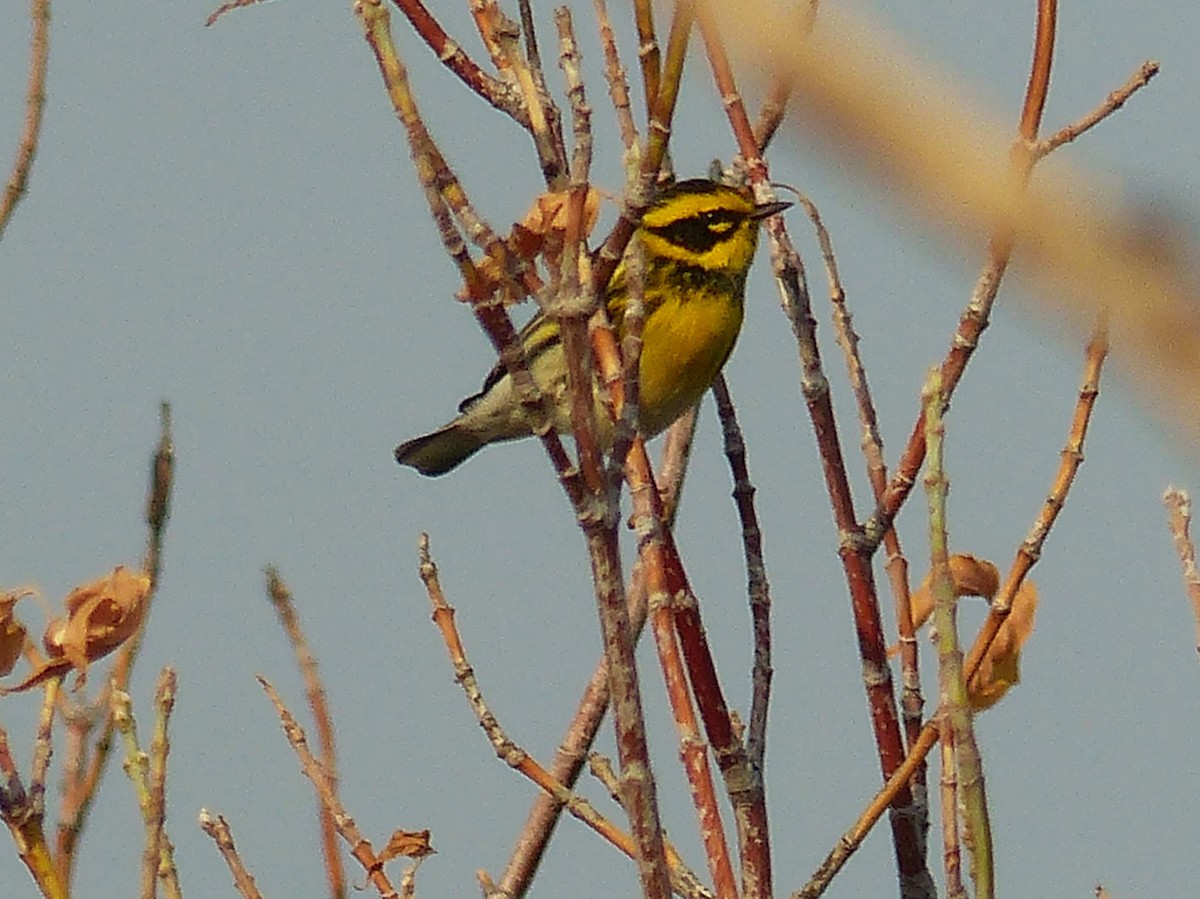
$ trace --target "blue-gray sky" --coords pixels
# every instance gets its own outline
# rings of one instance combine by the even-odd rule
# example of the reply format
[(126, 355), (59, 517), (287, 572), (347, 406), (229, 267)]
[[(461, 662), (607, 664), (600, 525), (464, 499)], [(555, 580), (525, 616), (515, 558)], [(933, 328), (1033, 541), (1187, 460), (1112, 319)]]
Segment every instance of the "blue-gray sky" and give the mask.
[[(424, 896), (474, 895), (477, 867), (499, 874), (533, 790), (494, 758), (459, 694), (416, 575), (416, 534), (426, 530), (486, 695), (516, 741), (548, 760), (599, 649), (583, 544), (539, 446), (531, 442), (491, 448), (450, 477), (428, 482), (394, 464), (392, 446), (445, 420), (492, 363), (491, 349), (462, 305), (413, 176), (406, 146), (348, 4), (291, 0), (263, 5), (203, 28), (210, 4), (65, 4), (55, 8), (45, 128), (28, 195), (0, 244), (4, 448), (0, 472), (0, 528), (4, 587), (35, 583), (49, 600), (142, 553), (145, 477), (160, 398), (174, 403), (178, 480), (162, 585), (132, 693), (146, 725), (155, 671), (174, 664), (181, 680), (173, 728), (168, 825), (188, 896), (230, 895), (229, 874), (194, 819), (201, 805), (225, 815), (265, 895), (319, 895), (323, 884), (309, 790), (252, 675), (267, 674), (299, 711), (304, 694), (263, 592), (263, 567), (276, 563), (294, 591), (325, 674), (338, 726), (343, 796), (362, 829), (380, 844), (394, 827), (431, 828), (438, 852), (419, 873)], [(1159, 498), (1168, 481), (1200, 490), (1198, 460), (1170, 441), (1115, 372), (1104, 383), (1078, 484), (1034, 574), (1043, 600), (1019, 689), (978, 721), (1004, 895), (1083, 897), (1101, 880), (1120, 898), (1188, 895), (1200, 879), (1195, 808), (1200, 705), (1193, 629)], [(798, 888), (879, 784), (834, 531), (799, 385), (795, 347), (760, 259), (741, 342), (727, 370), (748, 439), (775, 602), (776, 679), (767, 772), (779, 893)], [(831, 230), (893, 461), (912, 424), (923, 372), (942, 356), (983, 256), (940, 245), (875, 186), (839, 175), (820, 151), (789, 133), (771, 157), (772, 174), (812, 195)], [(1016, 308), (1009, 287), (948, 417), (952, 547), (1007, 563), (1032, 522), (1056, 467), (1078, 388), (1083, 348)], [(1064, 6), (1047, 125), (1054, 128), (1090, 109), (1149, 56), (1164, 63), (1156, 83), (1068, 154), (1135, 198), (1196, 222), (1200, 7), (1098, 2)], [(706, 399), (678, 532), (731, 701), (746, 710), (750, 656), (741, 547), (711, 401)], [(541, 183), (525, 136), (468, 96), (397, 21), (396, 30), (430, 125), (481, 211), (501, 228), (520, 216)], [(1005, 120), (1015, 122), (1031, 49), (1033, 4), (907, 3), (887, 3), (887, 20)], [(107, 781), (80, 854), (79, 895), (125, 897), (136, 889), (141, 830), (133, 794), (117, 767)], [(534, 896), (599, 897), (636, 889), (633, 870), (571, 821), (560, 832)], [(733, 151), (703, 65), (691, 64), (674, 146), (677, 169), (691, 175)], [(655, 668), (643, 654), (658, 772), (671, 835), (702, 865)], [(13, 149), (21, 121), (28, 33), (24, 4), (13, 4), (0, 31), (0, 137)], [(888, 895), (895, 889), (890, 843), (884, 832), (873, 835), (828, 895)], [(824, 309), (821, 330), (860, 507), (866, 508), (856, 426)], [(619, 192), (620, 168), (603, 83), (593, 79), (599, 185)], [(5, 699), (0, 717), (26, 767), (36, 699)], [(925, 570), (924, 498), (916, 495), (899, 522), (915, 573)], [(0, 883), (21, 891), (28, 878), (12, 852), (0, 852)], [(475, 53), (464, 3), (444, 22)], [(597, 60), (587, 5), (577, 14), (588, 60)], [(792, 230), (814, 264), (818, 257), (797, 215)]]

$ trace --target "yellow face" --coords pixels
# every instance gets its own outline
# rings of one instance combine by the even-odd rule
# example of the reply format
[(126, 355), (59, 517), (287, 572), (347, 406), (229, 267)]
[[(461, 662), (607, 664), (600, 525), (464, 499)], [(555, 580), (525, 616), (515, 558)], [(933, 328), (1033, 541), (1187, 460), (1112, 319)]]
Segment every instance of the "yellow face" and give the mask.
[(664, 260), (695, 268), (727, 274), (741, 273), (748, 269), (756, 248), (760, 211), (749, 197), (732, 188), (706, 181), (684, 181), (675, 185), (660, 196), (644, 215), (639, 232), (648, 259)]

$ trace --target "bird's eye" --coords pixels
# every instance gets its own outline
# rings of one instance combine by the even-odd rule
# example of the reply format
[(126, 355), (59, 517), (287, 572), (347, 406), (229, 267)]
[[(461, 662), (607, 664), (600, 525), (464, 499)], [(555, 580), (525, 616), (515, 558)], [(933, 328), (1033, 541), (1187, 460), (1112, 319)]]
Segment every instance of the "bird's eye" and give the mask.
[(724, 210), (708, 210), (700, 214), (700, 219), (704, 228), (715, 235), (725, 235), (735, 227), (735, 223)]

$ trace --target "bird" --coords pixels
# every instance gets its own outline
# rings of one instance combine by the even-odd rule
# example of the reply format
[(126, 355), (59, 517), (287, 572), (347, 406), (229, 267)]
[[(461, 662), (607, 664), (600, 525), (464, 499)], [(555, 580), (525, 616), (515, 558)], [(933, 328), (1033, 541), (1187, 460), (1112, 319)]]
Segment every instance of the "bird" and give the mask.
[[(648, 206), (631, 240), (641, 244), (644, 259), (642, 347), (639, 371), (639, 433), (645, 438), (655, 437), (700, 400), (730, 356), (743, 322), (745, 281), (755, 253), (760, 222), (793, 205), (782, 201), (756, 203), (746, 191), (707, 179), (687, 179), (664, 189)], [(427, 476), (443, 476), (488, 444), (531, 436), (533, 423), (506, 368), (498, 362), (486, 378), (480, 391), (460, 403), (458, 416), (435, 431), (401, 443), (395, 450), (396, 461)], [(553, 429), (568, 434), (571, 430), (566, 361), (557, 322), (538, 311), (517, 335), (534, 381), (548, 401)], [(627, 254), (607, 282), (603, 300), (619, 341), (625, 337), (625, 310), (628, 302)], [(611, 447), (614, 426), (598, 404), (599, 440), (605, 450)], [(597, 404), (604, 388), (593, 383)]]

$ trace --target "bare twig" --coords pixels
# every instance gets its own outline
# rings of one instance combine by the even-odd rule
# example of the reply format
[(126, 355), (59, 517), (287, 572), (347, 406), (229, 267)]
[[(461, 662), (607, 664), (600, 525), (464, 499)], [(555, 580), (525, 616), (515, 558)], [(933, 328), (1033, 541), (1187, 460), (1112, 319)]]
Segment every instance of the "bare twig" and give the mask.
[[(529, 779), (554, 799), (557, 806), (566, 810), (619, 850), (636, 859), (636, 846), (632, 838), (614, 825), (594, 808), (587, 800), (573, 793), (524, 750), (508, 737), (486, 702), (468, 659), (455, 623), (455, 610), (447, 602), (441, 587), (438, 570), (430, 555), (428, 534), (420, 537), (420, 573), (433, 608), (432, 618), (442, 636), (456, 676), (477, 719), (495, 750), (497, 757)], [(689, 885), (697, 883), (695, 876), (686, 870), (674, 849), (668, 846), (666, 850), (673, 888), (682, 895), (697, 895)], [(621, 795), (628, 796), (627, 786)], [(505, 888), (505, 895), (513, 895)]]
[(244, 8), (261, 3), (267, 2), (267, 0), (230, 0), (227, 2), (223, 3), (212, 12), (205, 20), (205, 26), (210, 27), (227, 14), (235, 10)]
[(352, 855), (359, 861), (382, 899), (398, 899), (399, 894), (392, 885), (370, 842), (360, 832), (353, 818), (347, 814), (333, 784), (326, 774), (322, 764), (309, 749), (305, 734), (270, 683), (260, 675), (257, 679), (277, 711), (285, 734), (297, 757), (304, 774), (316, 788), (323, 806), (329, 809), (338, 832), (349, 847)]
[(1062, 128), (1053, 134), (1037, 142), (1033, 147), (1033, 157), (1035, 162), (1067, 143), (1075, 140), (1120, 109), (1137, 91), (1148, 85), (1150, 81), (1161, 70), (1158, 61), (1146, 60), (1139, 68), (1121, 87), (1109, 94), (1105, 101), (1081, 119)]
[[(539, 58), (529, 58), (522, 52), (518, 37), (519, 30), (509, 27), (510, 23), (492, 0), (484, 0), (478, 7), (495, 7), (494, 22), (502, 23), (491, 35), (503, 59), (502, 67), (515, 78), (528, 113), (531, 134), (545, 181), (552, 192), (563, 189), (567, 175), (567, 160), (561, 125), (561, 116), (547, 90)], [(531, 12), (522, 0), (522, 25), (528, 28), (526, 38), (536, 51), (536, 40)]]
[(30, 173), (39, 142), (45, 101), (45, 81), (49, 49), (48, 40), (50, 17), (50, 0), (31, 0), (30, 13), (33, 24), (30, 46), (30, 62), (27, 82), (24, 126), (13, 168), (0, 200), (0, 239), (14, 210), (26, 192)]
[(652, 115), (661, 90), (660, 52), (655, 30), (651, 0), (634, 0), (635, 21), (638, 37), (638, 57), (641, 69), (645, 101), (648, 119)]
[(958, 835), (953, 810), (961, 804), (972, 862), (971, 871), (978, 899), (992, 899), (994, 893), (991, 832), (984, 790), (982, 768), (974, 732), (956, 620), (956, 593), (950, 570), (945, 501), (950, 488), (944, 465), (944, 427), (942, 413), (944, 405), (940, 373), (935, 367), (930, 374), (923, 389), (927, 453), (925, 482), (928, 495), (932, 579), (939, 668), (939, 710), (937, 722), (943, 748), (943, 811), (950, 807), (949, 821), (944, 821), (948, 893), (959, 899), (966, 899), (959, 874)]
[(62, 678), (56, 677), (47, 681), (35, 741), (29, 791), (30, 801), (35, 814), (44, 818), (46, 780), (52, 752), (53, 723), (61, 686)]
[[(306, 695), (316, 727), (321, 751), (320, 760), (333, 789), (336, 790), (338, 782), (334, 728), (324, 685), (318, 669), (317, 660), (308, 643), (297, 613), (293, 596), (276, 568), (267, 568), (267, 592), (280, 624), (288, 639), (305, 684)], [(318, 795), (318, 814), (323, 856), (331, 897), (343, 897), (346, 889), (344, 869), (338, 848), (335, 829), (330, 810), (320, 801)]]
[[(154, 874), (162, 882), (166, 893), (170, 899), (181, 899), (182, 894), (180, 889), (177, 870), (174, 863), (173, 846), (165, 830), (166, 808), (166, 774), (169, 749), (168, 725), (175, 701), (176, 685), (176, 674), (173, 668), (166, 667), (160, 672), (155, 693), (155, 726), (150, 751), (148, 775), (148, 843), (156, 838), (158, 849)], [(145, 859), (149, 863), (149, 852)]]
[[(573, 788), (609, 704), (606, 660), (602, 657), (583, 693), (574, 716), (559, 744), (550, 773), (553, 779), (568, 789)], [(544, 792), (535, 800), (502, 877), (501, 888), (507, 896), (516, 897), (524, 895), (544, 854), (563, 807), (550, 793)], [(672, 425), (664, 439), (663, 460), (656, 480), (662, 487), (666, 526), (671, 527), (688, 462), (695, 421), (694, 410)], [(647, 599), (644, 566), (639, 562), (635, 566), (626, 592), (631, 625), (636, 636), (640, 636), (647, 614)]]
[(754, 502), (756, 490), (750, 479), (745, 443), (725, 377), (721, 373), (716, 379), (712, 389), (723, 431), (724, 448), (734, 485), (733, 496), (741, 522), (743, 549), (747, 573), (747, 591), (752, 623), (754, 654), (752, 670), (752, 695), (747, 733), (745, 741), (748, 761), (755, 770), (762, 772), (765, 758), (770, 689), (773, 672), (771, 649), (771, 598), (763, 554), (762, 535)]
[[(965, 665), (965, 676), (968, 683), (972, 681), (1000, 627), (1007, 616), (1029, 570), (1036, 561), (1049, 530), (1066, 500), (1069, 489), (1082, 458), (1083, 441), (1098, 392), (1099, 379), (1107, 352), (1107, 341), (1102, 328), (1094, 335), (1087, 348), (1082, 385), (1058, 472), (1033, 528), (1020, 549), (991, 612), (980, 631)], [(803, 889), (794, 894), (794, 899), (815, 899), (822, 894), (833, 878), (858, 847), (900, 790), (909, 782), (937, 741), (939, 731), (935, 721), (926, 724), (901, 765), (863, 811), (852, 827), (842, 836)]]
[[(111, 675), (91, 711), (85, 710), (68, 720), (68, 744), (56, 840), (55, 862), (62, 882), (69, 885), (72, 878), (79, 836), (85, 824), (110, 757), (114, 731), (110, 690), (122, 690), (126, 688), (149, 620), (149, 607), (157, 590), (161, 570), (163, 546), (173, 490), (174, 450), (170, 404), (164, 401), (160, 407), (160, 436), (151, 462), (150, 481), (146, 503), (147, 541), (143, 567), (151, 582), (146, 611), (136, 634), (122, 646), (114, 661)], [(88, 743), (98, 723), (100, 729), (89, 754)]]
[(1190, 536), (1191, 508), (1190, 499), (1187, 493), (1174, 487), (1168, 487), (1163, 496), (1163, 501), (1168, 511), (1168, 522), (1182, 566), (1184, 584), (1191, 604), (1196, 624), (1196, 649), (1200, 654), (1200, 572), (1197, 568), (1194, 544)]
[(166, 526), (169, 520), (174, 468), (174, 451), (171, 420), (171, 405), (165, 401), (160, 404), (160, 436), (151, 465), (151, 477), (146, 506), (146, 520), (148, 529), (147, 544), (143, 567), (150, 577), (152, 585), (156, 586), (160, 575), (163, 542)]
[[(991, 311), (1012, 254), (1015, 235), (1010, 223), (996, 229), (989, 240), (986, 260), (940, 369), (944, 401), (948, 405), (984, 330), (988, 327)], [(1037, 139), (1050, 81), (1056, 32), (1057, 0), (1039, 0), (1034, 51), (1016, 139), (1011, 148), (1009, 177), (1015, 185), (1025, 185), (1036, 160), (1029, 149)], [(912, 487), (925, 454), (924, 439), (924, 412), (922, 408), (884, 496), (878, 503), (876, 513), (866, 527), (868, 538), (877, 543), (894, 519)]]
[(444, 30), (420, 0), (392, 0), (408, 19), (414, 30), (424, 40), (440, 61), (456, 75), (471, 90), (494, 107), (510, 116), (525, 128), (530, 128), (528, 113), (512, 83), (487, 75)]
[(141, 899), (155, 899), (160, 876), (171, 897), (179, 897), (179, 891), (172, 844), (166, 835), (164, 826), (166, 757), (169, 745), (166, 736), (166, 727), (174, 697), (174, 672), (167, 668), (160, 675), (156, 698), (157, 713), (152, 759), (140, 746), (129, 693), (115, 688), (110, 693), (111, 719), (116, 730), (122, 737), (126, 752), (124, 768), (135, 789), (145, 831), (141, 885)]
[(958, 807), (958, 780), (954, 757), (954, 732), (947, 722), (944, 726), (939, 726), (939, 741), (941, 749), (941, 772), (940, 781), (942, 842), (943, 846), (943, 866), (947, 899), (969, 899), (962, 880), (961, 865), (961, 849)]
[[(592, 387), (594, 380), (588, 344), (588, 324), (597, 304), (593, 281), (590, 277), (583, 230), (584, 207), (588, 193), (592, 151), (591, 116), (580, 69), (580, 55), (569, 10), (563, 6), (554, 14), (560, 49), (559, 57), (571, 110), (575, 145), (569, 175), (569, 195), (558, 288), (543, 306), (547, 316), (558, 322), (568, 374), (571, 424), (583, 477), (589, 488), (594, 509), (587, 520), (580, 519), (584, 529), (603, 528), (614, 522), (618, 515), (614, 485), (606, 485), (602, 476), (601, 452), (597, 436), (596, 406)], [(605, 543), (612, 542), (597, 532), (596, 536)]]
[(1045, 540), (1062, 509), (1083, 459), (1083, 445), (1099, 390), (1100, 376), (1109, 348), (1106, 324), (1102, 321), (1098, 325), (1086, 349), (1084, 373), (1068, 439), (1061, 453), (1060, 465), (1038, 518), (1020, 547), (999, 594), (991, 604), (989, 614), (979, 632), (967, 662), (968, 678), (974, 677), (1001, 626), (1007, 618), (1024, 579), (1040, 557)]
[(199, 825), (215, 842), (233, 877), (235, 886), (243, 899), (263, 899), (256, 885), (253, 877), (249, 874), (235, 845), (229, 825), (224, 817), (219, 815), (214, 819), (206, 809), (201, 809), (199, 816)]
[(37, 813), (22, 783), (9, 747), (7, 732), (0, 727), (0, 817), (10, 830), (19, 857), (28, 869), (43, 895), (49, 899), (68, 899), (69, 892), (50, 855), (42, 825), (42, 816)]
[(625, 70), (621, 62), (607, 6), (606, 0), (593, 0), (599, 34), (605, 58), (605, 75), (626, 155), (636, 148), (638, 136), (630, 105), (629, 89)]

